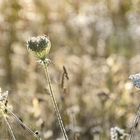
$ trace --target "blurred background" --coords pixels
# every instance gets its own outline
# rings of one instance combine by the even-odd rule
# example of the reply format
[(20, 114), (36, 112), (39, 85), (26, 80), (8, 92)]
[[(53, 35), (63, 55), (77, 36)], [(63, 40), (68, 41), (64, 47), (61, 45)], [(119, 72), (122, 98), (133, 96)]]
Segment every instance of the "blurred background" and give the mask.
[[(31, 36), (48, 35), (52, 44), (52, 48), (49, 57), (52, 62), (49, 67), (49, 71), (53, 87), (70, 140), (106, 140), (110, 139), (110, 128), (117, 126), (124, 129), (128, 134), (132, 125), (139, 102), (140, 94), (132, 85), (128, 78), (130, 74), (140, 73), (140, 0), (0, 0), (0, 85), (1, 89), (9, 91), (9, 103), (13, 109), (14, 113), (20, 117), (23, 121), (34, 130), (39, 130), (42, 138), (46, 140), (62, 139), (62, 137), (56, 117), (50, 99), (49, 94), (46, 94), (47, 83), (45, 81), (43, 68), (32, 55), (31, 56), (26, 47), (26, 42)], [(11, 115), (11, 125), (16, 136), (19, 140), (34, 139), (14, 121)], [(10, 137), (5, 123), (1, 123), (1, 133), (0, 137), (6, 140)]]

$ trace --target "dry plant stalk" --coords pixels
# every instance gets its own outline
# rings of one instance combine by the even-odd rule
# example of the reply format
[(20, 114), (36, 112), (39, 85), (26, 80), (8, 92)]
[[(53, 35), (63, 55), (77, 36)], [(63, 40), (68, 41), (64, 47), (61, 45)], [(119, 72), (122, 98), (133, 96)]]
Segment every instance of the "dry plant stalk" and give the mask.
[(130, 132), (130, 135), (129, 140), (132, 140), (135, 134), (135, 132), (138, 126), (138, 124), (140, 120), (140, 105), (139, 105), (136, 116), (134, 120), (134, 122)]
[[(140, 105), (139, 105), (136, 115), (136, 117), (135, 117), (133, 125), (131, 129), (130, 134), (129, 140), (132, 140), (135, 134), (135, 132), (138, 126), (140, 119)], [(131, 75), (130, 74), (129, 79), (133, 81), (132, 82), (135, 87), (140, 89), (140, 73), (138, 73), (136, 74)]]
[(65, 77), (68, 81), (69, 79), (68, 73), (65, 66), (63, 66), (63, 72), (61, 82), (61, 88), (64, 89)]
[(4, 120), (6, 123), (8, 127), (9, 133), (10, 133), (13, 140), (16, 140), (16, 138), (14, 134), (14, 132), (11, 125), (10, 124), (8, 120), (8, 117), (10, 117), (10, 115), (14, 117), (17, 123), (18, 123), (26, 130), (31, 134), (38, 140), (41, 140), (40, 136), (34, 132), (25, 124), (11, 111), (7, 105), (8, 105), (8, 98), (7, 100), (8, 96), (8, 92), (3, 92), (3, 94), (1, 94), (2, 92), (0, 89), (0, 112), (2, 115), (4, 119)]
[(51, 46), (50, 40), (45, 36), (40, 36), (36, 37), (32, 37), (28, 42), (27, 45), (28, 49), (32, 51), (34, 54), (39, 60), (41, 64), (43, 64), (45, 72), (46, 79), (48, 83), (49, 87), (51, 100), (57, 117), (61, 130), (65, 139), (66, 140), (68, 140), (68, 137), (64, 126), (63, 121), (61, 117), (60, 113), (56, 100), (53, 90), (49, 74), (48, 69), (48, 65), (50, 61), (51, 60), (47, 59), (47, 56), (50, 50)]
[(9, 132), (11, 135), (13, 140), (16, 140), (16, 138), (13, 131), (11, 126), (9, 122), (8, 121), (7, 117), (3, 110), (1, 110), (3, 117), (8, 127)]

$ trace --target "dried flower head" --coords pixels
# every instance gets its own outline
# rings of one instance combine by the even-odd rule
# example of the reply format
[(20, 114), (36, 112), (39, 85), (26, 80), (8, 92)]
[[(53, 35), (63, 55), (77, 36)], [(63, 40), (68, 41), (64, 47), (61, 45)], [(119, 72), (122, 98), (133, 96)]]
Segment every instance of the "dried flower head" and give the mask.
[(33, 52), (36, 57), (42, 60), (44, 60), (47, 56), (50, 50), (51, 46), (50, 40), (45, 36), (39, 36), (35, 37), (31, 37), (28, 41), (27, 44), (27, 48)]
[(113, 127), (113, 129), (112, 127), (110, 131), (111, 135), (111, 140), (122, 140), (127, 136), (129, 135), (126, 133), (125, 133), (124, 129), (122, 129), (118, 127)]
[(132, 80), (134, 86), (138, 88), (140, 88), (140, 73), (132, 75), (131, 76), (130, 74), (129, 79)]

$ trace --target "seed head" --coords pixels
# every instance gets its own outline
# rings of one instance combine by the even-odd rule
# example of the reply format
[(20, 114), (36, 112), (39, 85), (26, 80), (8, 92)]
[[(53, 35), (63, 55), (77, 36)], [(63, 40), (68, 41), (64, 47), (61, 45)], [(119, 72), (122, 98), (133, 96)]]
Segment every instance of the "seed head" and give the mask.
[(45, 36), (38, 36), (36, 37), (31, 37), (27, 42), (27, 48), (33, 52), (36, 57), (42, 60), (44, 60), (47, 56), (50, 50), (51, 46), (50, 40)]

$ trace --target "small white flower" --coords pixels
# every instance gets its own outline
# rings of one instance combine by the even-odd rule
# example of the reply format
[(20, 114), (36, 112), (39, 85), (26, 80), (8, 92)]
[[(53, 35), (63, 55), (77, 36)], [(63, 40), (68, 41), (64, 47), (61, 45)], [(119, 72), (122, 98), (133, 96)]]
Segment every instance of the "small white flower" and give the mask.
[(131, 76), (130, 74), (129, 79), (132, 80), (134, 86), (138, 88), (140, 88), (140, 73), (132, 75)]
[(122, 140), (129, 135), (126, 133), (125, 134), (125, 130), (118, 127), (113, 127), (113, 129), (112, 127), (110, 131), (111, 135), (111, 140)]
[(5, 92), (1, 94), (0, 95), (0, 101), (5, 101), (8, 97), (8, 91)]

